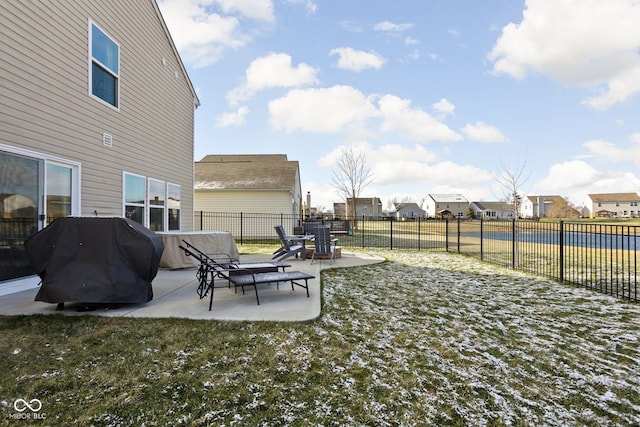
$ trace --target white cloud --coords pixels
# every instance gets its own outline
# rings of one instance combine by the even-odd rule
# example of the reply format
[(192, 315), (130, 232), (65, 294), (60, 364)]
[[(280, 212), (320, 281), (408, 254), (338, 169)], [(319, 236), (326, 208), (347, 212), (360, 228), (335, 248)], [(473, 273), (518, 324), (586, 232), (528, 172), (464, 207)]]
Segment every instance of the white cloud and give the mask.
[[(205, 67), (214, 63), (220, 59), (226, 49), (242, 47), (250, 41), (250, 37), (240, 31), (240, 20), (235, 16), (224, 16), (211, 10), (211, 1), (189, 0), (160, 0), (158, 4), (173, 40), (183, 60), (197, 68)], [(264, 1), (259, 4), (272, 2)]]
[(587, 186), (602, 177), (602, 173), (597, 170), (585, 162), (580, 160), (571, 161), (555, 164), (550, 167), (546, 177), (540, 180), (534, 184), (534, 188), (540, 192), (546, 194), (552, 193), (556, 194), (568, 189)]
[(603, 85), (607, 88), (603, 94), (584, 100), (586, 105), (599, 110), (605, 110), (617, 103), (622, 102), (640, 90), (640, 3), (636, 0), (603, 1), (599, 0), (527, 0), (521, 23), (510, 23), (504, 28), (488, 58), (494, 62), (493, 71), (497, 74), (507, 74), (518, 79), (524, 78), (530, 72), (541, 73), (557, 81), (577, 86)]
[(239, 13), (244, 16), (251, 19), (263, 21), (272, 22), (275, 20), (272, 0), (215, 0), (203, 2), (201, 3), (213, 3), (219, 5), (223, 12), (230, 13)]
[(423, 142), (434, 141), (449, 142), (462, 140), (461, 136), (423, 110), (411, 108), (411, 101), (392, 95), (383, 95), (379, 101), (379, 109), (384, 118), (381, 129), (385, 131), (397, 131), (406, 137), (415, 140)]
[(227, 112), (222, 114), (216, 118), (216, 126), (221, 127), (238, 126), (244, 124), (246, 116), (249, 112), (249, 110), (246, 106), (242, 106), (233, 112)]
[[(322, 133), (338, 133), (346, 130), (350, 133), (362, 134), (365, 122), (371, 119), (381, 119), (380, 130), (384, 132), (396, 132), (409, 139), (421, 142), (437, 141), (449, 142), (462, 140), (462, 136), (452, 130), (446, 125), (423, 110), (411, 107), (411, 101), (393, 95), (369, 96), (350, 86), (337, 85), (329, 88), (291, 90), (285, 96), (269, 101), (270, 123), (273, 129), (291, 132), (298, 130)], [(441, 99), (440, 104), (442, 108), (450, 108)], [(377, 108), (373, 101), (377, 97)]]
[(304, 86), (318, 83), (317, 75), (317, 70), (307, 64), (302, 63), (295, 67), (292, 66), (292, 59), (290, 55), (283, 53), (273, 53), (256, 59), (250, 64), (245, 73), (245, 82), (241, 85), (231, 90), (227, 95), (227, 99), (232, 106), (236, 105), (241, 101), (248, 99), (258, 91), (274, 87), (287, 88)]
[(549, 169), (547, 176), (534, 184), (533, 188), (534, 194), (561, 194), (566, 196), (571, 202), (580, 207), (584, 205), (591, 209), (591, 201), (587, 194), (630, 192), (637, 192), (640, 187), (640, 178), (631, 172), (605, 171), (598, 170), (592, 166), (580, 160), (575, 160), (552, 165)]
[(636, 166), (640, 168), (640, 134), (635, 134), (631, 136), (631, 143), (629, 147), (625, 149), (619, 147), (613, 143), (607, 141), (597, 140), (592, 140), (585, 143), (582, 145), (586, 148), (594, 155), (601, 159), (612, 162), (617, 163), (630, 161), (634, 162)]
[(329, 56), (335, 55), (339, 55), (338, 64), (339, 68), (358, 72), (368, 68), (380, 69), (386, 61), (382, 56), (375, 52), (367, 52), (354, 49), (350, 47), (341, 47), (330, 50)]
[[(456, 185), (461, 186), (472, 185), (493, 179), (491, 174), (484, 170), (470, 165), (460, 165), (450, 161), (446, 161), (437, 163), (438, 157), (435, 153), (430, 152), (420, 145), (416, 145), (412, 148), (403, 147), (397, 144), (390, 144), (375, 148), (365, 141), (353, 145), (354, 150), (365, 153), (367, 164), (373, 171), (373, 184), (380, 186), (399, 184), (406, 186), (413, 185), (424, 185), (431, 183), (437, 185)], [(334, 168), (338, 159), (344, 150), (344, 146), (338, 146), (317, 161), (320, 167)], [(431, 190), (425, 190), (425, 194)]]
[(419, 41), (416, 39), (410, 36), (409, 36), (405, 38), (405, 44), (408, 45), (415, 45), (419, 44)]
[(487, 143), (500, 143), (508, 141), (501, 130), (493, 126), (488, 125), (482, 122), (477, 122), (474, 124), (468, 124), (461, 130), (469, 140)]
[(318, 8), (317, 4), (314, 1), (310, 0), (285, 0), (288, 2), (294, 4), (304, 4), (305, 7), (308, 13), (313, 14), (317, 12)]
[(413, 24), (408, 23), (400, 24), (396, 24), (389, 21), (383, 21), (374, 25), (374, 30), (378, 31), (382, 31), (396, 33), (400, 33), (410, 29), (413, 27)]
[(377, 114), (376, 110), (370, 99), (358, 90), (350, 86), (339, 85), (328, 88), (312, 89), (295, 89), (290, 91), (284, 96), (270, 101), (268, 105), (270, 116), (270, 123), (272, 128), (290, 133), (296, 130), (324, 133), (337, 133), (342, 131), (348, 126), (360, 123)]
[(443, 117), (447, 115), (453, 114), (455, 111), (455, 105), (450, 102), (445, 98), (442, 98), (441, 100), (433, 104), (432, 106), (434, 110), (442, 115)]

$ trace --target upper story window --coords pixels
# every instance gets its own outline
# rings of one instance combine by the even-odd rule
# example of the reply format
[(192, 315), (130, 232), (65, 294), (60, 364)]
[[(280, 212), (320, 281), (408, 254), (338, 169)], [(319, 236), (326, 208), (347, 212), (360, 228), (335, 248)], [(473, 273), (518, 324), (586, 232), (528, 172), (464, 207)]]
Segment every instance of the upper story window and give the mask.
[(89, 31), (90, 49), (90, 93), (94, 96), (100, 99), (116, 108), (119, 108), (119, 45), (95, 24), (90, 21)]

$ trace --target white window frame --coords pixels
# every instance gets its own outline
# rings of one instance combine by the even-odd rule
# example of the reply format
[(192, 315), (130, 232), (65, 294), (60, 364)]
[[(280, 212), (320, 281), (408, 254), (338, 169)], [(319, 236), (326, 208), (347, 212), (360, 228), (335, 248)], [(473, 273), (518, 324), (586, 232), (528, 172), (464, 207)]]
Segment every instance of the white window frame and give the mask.
[[(181, 230), (182, 214), (181, 210), (182, 190), (182, 186), (175, 183), (167, 182), (166, 191), (166, 231), (177, 231)], [(180, 192), (180, 199), (177, 204), (177, 206), (171, 206), (171, 201), (169, 197), (171, 192), (170, 193), (169, 189), (172, 185), (178, 188)], [(169, 226), (169, 222), (170, 210), (178, 210), (178, 229), (171, 229)]]
[[(151, 229), (151, 209), (162, 209), (162, 229), (157, 231), (163, 232), (167, 230), (168, 217), (167, 214), (167, 186), (165, 181), (154, 178), (149, 177), (147, 180), (146, 215), (147, 221), (146, 227)], [(151, 196), (151, 187), (153, 183), (157, 184), (161, 184), (162, 188), (161, 194), (163, 198), (162, 205), (152, 205), (150, 200)]]
[[(127, 214), (126, 210), (127, 206), (142, 207), (143, 215), (144, 217), (142, 223), (145, 227), (148, 225), (148, 215), (146, 207), (147, 201), (147, 178), (146, 176), (129, 172), (123, 171), (122, 190), (122, 217), (127, 219)], [(126, 175), (144, 179), (145, 183), (144, 184), (145, 192), (143, 200), (143, 203), (131, 203), (127, 202), (126, 193)]]
[[(95, 22), (90, 19), (88, 21), (88, 90), (91, 97), (112, 108), (119, 112), (120, 106), (120, 49), (121, 51), (120, 44), (117, 42)], [(93, 57), (93, 42), (92, 44), (93, 27), (97, 28), (103, 34), (117, 46), (118, 50), (118, 54), (117, 65), (118, 69), (116, 73), (97, 59)], [(115, 105), (112, 104), (93, 94), (93, 64), (94, 62), (110, 74), (115, 77), (116, 83)]]

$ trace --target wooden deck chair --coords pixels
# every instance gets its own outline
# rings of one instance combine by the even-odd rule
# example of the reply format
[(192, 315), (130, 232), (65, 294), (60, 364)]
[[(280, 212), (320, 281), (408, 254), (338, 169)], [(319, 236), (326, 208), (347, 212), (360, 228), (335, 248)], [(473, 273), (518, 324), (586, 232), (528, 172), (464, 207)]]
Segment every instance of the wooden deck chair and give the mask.
[(318, 256), (324, 256), (328, 255), (330, 260), (330, 264), (335, 262), (335, 250), (337, 242), (337, 239), (332, 237), (330, 233), (330, 228), (327, 226), (320, 226), (315, 229), (314, 236), (314, 242), (315, 248), (312, 257), (311, 264), (313, 264), (314, 259)]
[(298, 256), (298, 254), (302, 254), (303, 259), (305, 258), (304, 249), (304, 244), (295, 242), (300, 242), (303, 237), (295, 236), (287, 236), (282, 225), (278, 225), (274, 227), (281, 243), (281, 248), (275, 252), (272, 258), (281, 261), (293, 255)]

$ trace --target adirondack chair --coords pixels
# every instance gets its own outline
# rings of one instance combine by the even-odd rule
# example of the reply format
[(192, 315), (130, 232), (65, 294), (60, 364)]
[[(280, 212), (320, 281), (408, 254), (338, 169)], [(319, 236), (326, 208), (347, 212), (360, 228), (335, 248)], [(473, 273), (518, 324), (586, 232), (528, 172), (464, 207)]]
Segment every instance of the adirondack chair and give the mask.
[(312, 265), (317, 255), (318, 256), (328, 255), (330, 260), (331, 265), (335, 260), (335, 250), (337, 242), (337, 239), (332, 237), (330, 233), (330, 228), (327, 226), (320, 226), (315, 229), (314, 236), (314, 243), (315, 247), (311, 262)]
[(287, 236), (282, 225), (274, 226), (281, 244), (281, 248), (277, 250), (272, 258), (281, 261), (287, 258), (295, 255), (297, 257), (299, 253), (304, 260), (306, 257), (304, 240), (305, 236)]

